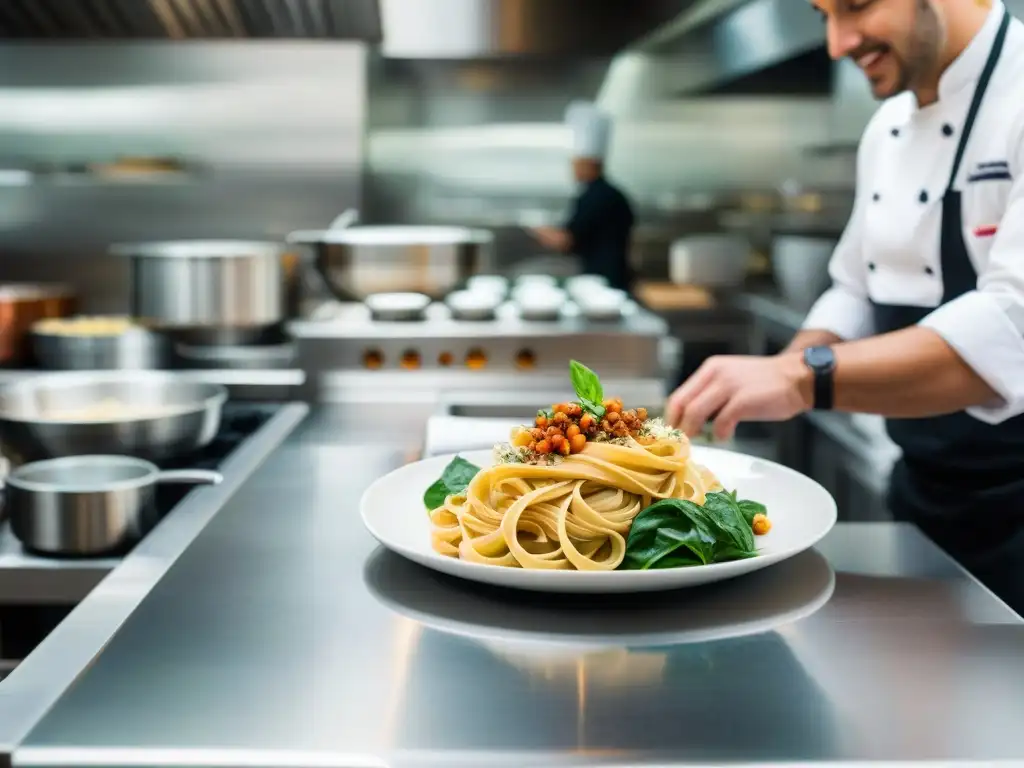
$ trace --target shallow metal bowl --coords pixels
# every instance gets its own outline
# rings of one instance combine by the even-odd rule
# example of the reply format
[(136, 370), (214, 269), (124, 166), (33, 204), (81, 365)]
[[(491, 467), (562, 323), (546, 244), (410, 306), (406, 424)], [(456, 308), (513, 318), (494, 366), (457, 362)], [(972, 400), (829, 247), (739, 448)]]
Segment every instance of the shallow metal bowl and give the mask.
[(417, 292), (439, 300), (469, 277), (489, 267), (493, 261), (494, 235), (486, 230), (459, 227), (394, 225), (353, 227), (339, 230), (293, 232), (288, 237), (289, 243), (311, 249), (314, 263), (335, 297), (343, 301), (362, 300), (375, 293), (396, 292)]
[[(227, 389), (220, 385), (187, 381), (174, 373), (94, 371), (50, 374), (21, 381), (0, 389), (0, 450), (16, 464), (50, 458), (87, 454), (120, 454), (157, 461), (189, 454), (209, 444), (219, 430), (222, 408), (228, 397)], [(104, 403), (111, 403), (109, 416), (101, 414), (81, 415), (86, 409), (102, 407)]]

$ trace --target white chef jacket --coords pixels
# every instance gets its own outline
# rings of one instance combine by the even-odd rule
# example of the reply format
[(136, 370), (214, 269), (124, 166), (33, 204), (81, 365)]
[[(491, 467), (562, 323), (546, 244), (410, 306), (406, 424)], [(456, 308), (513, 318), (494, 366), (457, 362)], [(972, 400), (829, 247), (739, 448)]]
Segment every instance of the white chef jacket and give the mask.
[(874, 333), (871, 302), (936, 308), (919, 323), (939, 333), (974, 371), (1002, 396), (1002, 404), (967, 409), (971, 416), (993, 424), (1024, 412), (1024, 23), (1012, 19), (1003, 51), (978, 114), (954, 185), (962, 194), (963, 237), (978, 278), (977, 288), (939, 307), (943, 292), (939, 247), (942, 200), (973, 93), (1005, 10), (997, 0), (980, 32), (940, 78), (937, 102), (920, 109), (913, 94), (907, 92), (884, 102), (866, 127), (858, 152), (855, 206), (830, 262), (831, 288), (815, 303), (804, 323), (804, 329), (828, 330), (848, 341)]

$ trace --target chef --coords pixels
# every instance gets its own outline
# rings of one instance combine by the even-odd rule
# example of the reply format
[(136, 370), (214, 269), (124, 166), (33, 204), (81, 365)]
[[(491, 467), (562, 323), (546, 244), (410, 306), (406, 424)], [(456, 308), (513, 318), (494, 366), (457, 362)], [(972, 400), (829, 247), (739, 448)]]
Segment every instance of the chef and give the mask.
[(669, 399), (668, 418), (692, 434), (713, 418), (718, 436), (730, 436), (739, 420), (784, 420), (811, 408), (876, 413), (887, 417), (888, 433), (903, 451), (890, 482), (890, 504), (896, 517), (913, 521), (1015, 609), (1024, 615), (1024, 101), (1024, 27), (996, 0), (813, 0), (825, 18), (832, 58), (849, 57), (863, 70), (876, 97), (885, 100), (865, 130), (859, 149), (854, 211), (829, 265), (833, 285), (816, 303), (789, 349), (776, 357), (727, 356), (708, 360)]
[(574, 253), (581, 258), (585, 273), (605, 276), (612, 287), (629, 290), (631, 281), (628, 256), (634, 217), (627, 197), (604, 176), (604, 165), (611, 134), (611, 118), (595, 105), (588, 102), (574, 102), (567, 111), (566, 119), (573, 136), (573, 173), (579, 188), (570, 218), (564, 227), (540, 227), (532, 230), (535, 237), (546, 248), (565, 253)]

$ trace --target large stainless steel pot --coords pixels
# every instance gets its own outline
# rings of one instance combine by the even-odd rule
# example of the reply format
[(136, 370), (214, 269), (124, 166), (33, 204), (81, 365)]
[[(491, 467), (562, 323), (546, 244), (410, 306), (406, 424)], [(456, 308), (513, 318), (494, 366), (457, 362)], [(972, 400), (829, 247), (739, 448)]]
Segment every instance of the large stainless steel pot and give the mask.
[(487, 230), (436, 226), (362, 226), (343, 229), (292, 232), (287, 242), (310, 249), (317, 268), (332, 293), (342, 301), (360, 301), (375, 293), (398, 292), (416, 292), (440, 299), (471, 275), (488, 267), (493, 261), (493, 234)]
[(219, 473), (205, 470), (162, 471), (149, 462), (125, 456), (96, 455), (70, 457), (31, 463), (14, 470), (5, 480), (6, 506), (13, 534), (30, 550), (47, 554), (86, 556), (116, 552), (140, 539), (159, 522), (155, 488), (156, 483), (199, 483), (218, 484), (223, 478)]
[(123, 454), (157, 461), (188, 454), (210, 444), (219, 429), (222, 408), (228, 397), (227, 389), (220, 385), (186, 381), (175, 373), (150, 371), (95, 371), (47, 374), (17, 382), (0, 389), (0, 450), (16, 464), (51, 458), (90, 454)]
[(741, 235), (721, 233), (690, 236), (678, 239), (672, 243), (669, 255), (669, 273), (673, 283), (722, 288), (733, 288), (741, 285), (751, 264), (752, 254), (749, 241)]
[(216, 240), (195, 240), (114, 245), (111, 252), (131, 260), (131, 311), (134, 316), (151, 327), (174, 332), (181, 338), (195, 342), (245, 343), (257, 341), (285, 319), (284, 246), (270, 242)]

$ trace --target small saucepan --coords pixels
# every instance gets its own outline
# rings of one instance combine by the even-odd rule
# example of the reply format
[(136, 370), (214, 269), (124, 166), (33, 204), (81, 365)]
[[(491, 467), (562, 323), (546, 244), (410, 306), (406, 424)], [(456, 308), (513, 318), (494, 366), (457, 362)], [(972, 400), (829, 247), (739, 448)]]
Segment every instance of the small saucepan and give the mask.
[(155, 499), (157, 483), (219, 484), (223, 478), (219, 473), (205, 470), (163, 471), (150, 462), (126, 456), (92, 455), (67, 457), (25, 464), (11, 472), (5, 480), (6, 505), (13, 533), (27, 549), (41, 554), (67, 556), (95, 556), (120, 552), (139, 540), (160, 521)]

